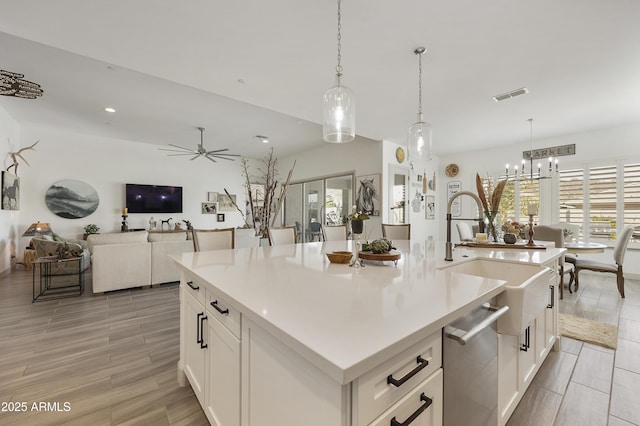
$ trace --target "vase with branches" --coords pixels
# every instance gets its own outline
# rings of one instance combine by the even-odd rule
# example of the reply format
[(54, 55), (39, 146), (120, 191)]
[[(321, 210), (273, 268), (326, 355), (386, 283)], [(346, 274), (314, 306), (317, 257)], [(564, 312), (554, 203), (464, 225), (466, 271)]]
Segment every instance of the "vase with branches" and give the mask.
[(487, 186), (486, 191), (481, 177), (476, 173), (476, 188), (484, 210), (486, 229), (487, 234), (493, 242), (499, 242), (499, 236), (502, 224), (498, 223), (499, 217), (499, 207), (503, 191), (508, 179), (505, 179), (497, 182), (494, 186), (489, 178), (487, 181)]
[[(255, 229), (255, 235), (261, 238), (267, 238), (269, 228), (275, 225), (280, 213), (296, 162), (292, 166), (285, 181), (280, 181), (277, 168), (279, 160), (274, 155), (272, 147), (269, 152), (262, 160), (262, 165), (258, 170), (258, 174), (251, 173), (249, 161), (245, 158), (241, 160), (243, 176), (245, 180), (246, 196), (246, 210), (240, 209), (236, 203), (232, 201), (235, 207), (241, 214), (245, 223), (245, 227)], [(224, 192), (229, 196), (229, 191), (225, 187)]]

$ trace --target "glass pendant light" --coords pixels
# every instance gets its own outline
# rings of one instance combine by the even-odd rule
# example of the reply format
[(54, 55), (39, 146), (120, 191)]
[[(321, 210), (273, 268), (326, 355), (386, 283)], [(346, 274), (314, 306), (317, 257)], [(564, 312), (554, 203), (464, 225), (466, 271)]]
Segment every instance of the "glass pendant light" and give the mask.
[(418, 90), (419, 102), (417, 118), (417, 122), (410, 126), (408, 132), (408, 152), (410, 161), (418, 159), (426, 159), (431, 160), (432, 152), (432, 142), (431, 125), (425, 122), (422, 110), (422, 54), (427, 50), (423, 47), (419, 47), (413, 52), (418, 55), (419, 61)]
[(341, 0), (338, 0), (337, 51), (336, 85), (330, 89), (324, 94), (323, 111), (323, 138), (326, 142), (335, 143), (344, 143), (352, 141), (355, 137), (355, 99), (351, 90), (342, 85), (341, 46)]

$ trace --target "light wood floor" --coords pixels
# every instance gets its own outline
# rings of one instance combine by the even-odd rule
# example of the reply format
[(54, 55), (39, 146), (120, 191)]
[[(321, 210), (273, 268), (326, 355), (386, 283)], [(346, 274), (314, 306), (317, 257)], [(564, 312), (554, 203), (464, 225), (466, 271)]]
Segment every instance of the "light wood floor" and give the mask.
[[(177, 386), (176, 369), (179, 353), (179, 304), (177, 283), (148, 289), (113, 292), (97, 297), (91, 295), (91, 269), (86, 274), (87, 288), (83, 296), (31, 304), (32, 273), (19, 268), (0, 278), (0, 403), (27, 402), (27, 412), (0, 412), (0, 425), (47, 425), (58, 424), (81, 425), (204, 425), (208, 423), (190, 387)], [(591, 275), (581, 274), (581, 289), (575, 294), (566, 293), (559, 309), (563, 312), (619, 325), (618, 350), (614, 351), (566, 338), (562, 339), (559, 352), (552, 352), (510, 420), (508, 426), (530, 425), (551, 426), (602, 426), (640, 425), (640, 281), (627, 280), (625, 301), (620, 299), (613, 279), (604, 274)], [(34, 403), (59, 403), (59, 411), (38, 410)]]
[[(190, 386), (178, 387), (176, 366), (179, 356), (179, 296), (177, 283), (152, 288), (114, 292), (92, 297), (90, 268), (85, 275), (87, 287), (83, 296), (52, 301), (32, 303), (32, 273), (19, 268), (0, 279), (0, 404), (26, 402), (26, 413), (0, 411), (0, 425), (49, 425), (58, 424), (81, 425), (209, 425)], [(37, 410), (39, 402), (59, 403), (58, 411)], [(2, 405), (1, 409), (15, 410), (15, 406)], [(65, 402), (70, 405), (65, 413)]]

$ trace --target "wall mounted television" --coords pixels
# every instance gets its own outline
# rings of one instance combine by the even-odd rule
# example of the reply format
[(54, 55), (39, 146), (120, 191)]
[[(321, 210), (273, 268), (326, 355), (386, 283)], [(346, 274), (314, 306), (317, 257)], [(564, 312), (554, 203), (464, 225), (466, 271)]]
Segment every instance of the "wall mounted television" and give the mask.
[(129, 213), (182, 213), (183, 209), (182, 194), (182, 187), (176, 186), (145, 185), (141, 184), (126, 184), (126, 206)]

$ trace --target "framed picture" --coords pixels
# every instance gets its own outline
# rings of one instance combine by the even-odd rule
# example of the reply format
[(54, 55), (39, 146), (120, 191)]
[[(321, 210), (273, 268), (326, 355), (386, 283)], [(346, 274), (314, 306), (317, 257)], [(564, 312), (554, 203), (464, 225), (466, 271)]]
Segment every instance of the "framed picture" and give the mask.
[(377, 212), (379, 214), (381, 206), (381, 174), (371, 174), (373, 175), (358, 176), (356, 179), (356, 211), (364, 213), (375, 217)]
[(219, 194), (218, 197), (218, 210), (221, 211), (235, 211), (236, 195)]
[(207, 201), (210, 202), (218, 202), (218, 192), (208, 192)]
[(48, 188), (45, 194), (45, 202), (49, 210), (56, 215), (68, 219), (74, 219), (83, 218), (92, 214), (99, 207), (99, 197), (97, 191), (90, 185), (82, 181), (74, 180), (62, 180), (56, 182)]
[[(461, 181), (451, 181), (447, 183), (447, 200), (449, 200), (453, 195), (461, 190)], [(451, 205), (451, 211), (452, 217), (461, 217), (461, 198), (456, 198)]]
[(430, 195), (426, 195), (425, 198), (426, 198), (425, 219), (428, 220), (434, 220), (435, 218), (435, 196)]
[(225, 220), (225, 214), (223, 213), (218, 213), (217, 216), (217, 222), (224, 222)]
[(218, 210), (218, 203), (210, 202), (203, 202), (201, 205), (201, 213), (204, 214), (217, 214)]
[(10, 173), (6, 171), (2, 171), (2, 202), (1, 207), (5, 210), (19, 210), (20, 192), (19, 177)]

